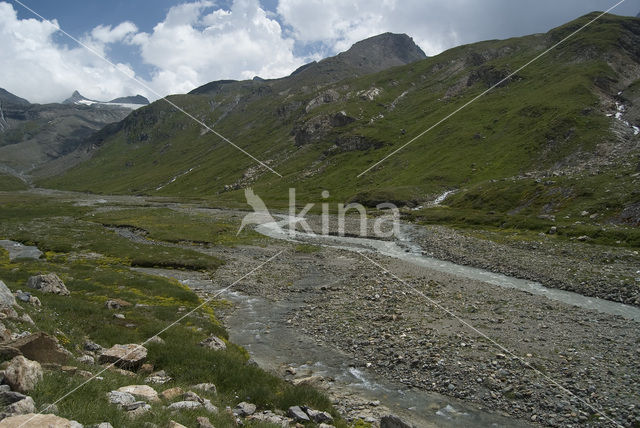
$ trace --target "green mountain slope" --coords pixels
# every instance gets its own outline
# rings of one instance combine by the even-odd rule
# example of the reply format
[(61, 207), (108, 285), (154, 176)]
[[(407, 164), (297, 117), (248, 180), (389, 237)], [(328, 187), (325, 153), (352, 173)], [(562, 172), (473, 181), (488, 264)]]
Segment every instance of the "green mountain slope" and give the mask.
[(172, 96), (171, 100), (282, 174), (283, 179), (273, 174), (161, 100), (139, 110), (99, 134), (99, 148), (90, 160), (58, 177), (42, 181), (41, 185), (82, 191), (190, 196), (243, 201), (243, 188), (249, 186), (272, 205), (285, 205), (289, 187), (296, 187), (299, 202), (319, 202), (321, 190), (330, 190), (332, 201), (357, 201), (373, 204), (387, 200), (412, 206), (427, 204), (445, 190), (458, 190), (447, 202), (461, 213), (465, 210), (531, 217), (575, 214), (584, 210), (601, 213), (597, 219), (637, 223), (640, 139), (632, 126), (640, 126), (640, 19), (607, 15), (509, 80), (360, 178), (358, 174), (595, 17), (592, 13), (547, 33), (499, 41), (488, 41), (454, 48), (434, 57), (368, 75), (354, 76), (334, 83), (311, 85), (313, 78), (306, 75), (304, 84), (297, 83), (296, 76), (270, 81), (218, 82), (192, 94)]

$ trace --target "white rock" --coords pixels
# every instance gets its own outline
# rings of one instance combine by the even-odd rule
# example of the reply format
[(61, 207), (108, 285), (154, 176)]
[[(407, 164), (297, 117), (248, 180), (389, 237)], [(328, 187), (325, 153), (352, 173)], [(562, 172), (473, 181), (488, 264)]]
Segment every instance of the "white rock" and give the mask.
[(117, 344), (101, 353), (99, 357), (99, 363), (114, 363), (117, 367), (134, 370), (138, 369), (146, 359), (147, 355), (147, 350), (144, 346), (136, 344), (124, 344), (126, 345)]
[(37, 289), (45, 293), (57, 294), (62, 295), (69, 295), (70, 293), (61, 279), (57, 275), (53, 273), (41, 275), (36, 275), (29, 278), (27, 282), (27, 286), (31, 288)]
[(224, 350), (226, 349), (226, 345), (224, 341), (218, 337), (214, 335), (209, 337), (201, 342), (200, 341), (200, 345), (217, 351), (218, 350)]
[(131, 394), (127, 392), (117, 391), (111, 391), (107, 393), (107, 397), (110, 403), (118, 405), (127, 405), (132, 404), (136, 401), (135, 397)]
[(195, 401), (179, 401), (174, 403), (173, 403), (168, 406), (168, 409), (173, 410), (195, 409), (202, 407), (202, 403)]
[(151, 387), (147, 385), (130, 385), (119, 388), (118, 391), (128, 393), (135, 397), (143, 399), (147, 401), (159, 401), (158, 393)]
[(39, 381), (43, 379), (43, 371), (40, 363), (26, 359), (24, 356), (16, 356), (11, 361), (9, 365), (5, 370), (4, 378), (6, 383), (14, 390), (20, 392), (24, 392), (29, 391), (34, 388)]
[(84, 426), (75, 421), (71, 421), (67, 419), (49, 414), (44, 415), (40, 414), (29, 413), (27, 414), (17, 416), (13, 416), (0, 421), (0, 428), (14, 428), (18, 427), (23, 428), (40, 428), (44, 427), (49, 428), (82, 428)]
[(0, 306), (10, 307), (16, 304), (15, 296), (13, 294), (10, 289), (6, 286), (4, 282), (0, 280)]

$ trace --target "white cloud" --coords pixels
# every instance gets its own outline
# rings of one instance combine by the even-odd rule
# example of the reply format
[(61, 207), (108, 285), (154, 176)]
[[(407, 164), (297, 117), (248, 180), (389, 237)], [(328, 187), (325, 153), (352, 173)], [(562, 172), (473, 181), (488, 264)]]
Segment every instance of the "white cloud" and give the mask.
[(284, 37), (280, 25), (261, 8), (257, 0), (235, 0), (230, 10), (211, 10), (211, 2), (188, 3), (171, 8), (165, 20), (155, 26), (152, 33), (138, 33), (131, 42), (140, 46), (142, 58), (146, 63), (156, 66), (158, 70), (153, 77), (151, 85), (159, 91), (184, 92), (209, 81), (228, 78), (247, 79), (257, 75), (264, 78), (280, 77), (288, 74), (305, 61), (293, 55), (294, 39)]
[(214, 3), (206, 1), (181, 4), (170, 9), (165, 19), (156, 25), (150, 33), (139, 32), (135, 24), (127, 21), (116, 26), (100, 25), (80, 38), (82, 43), (106, 58), (115, 46), (138, 50), (143, 62), (154, 67), (150, 80), (142, 82), (154, 91), (150, 91), (126, 76), (135, 76), (134, 70), (128, 64), (116, 64), (126, 75), (115, 69), (86, 49), (69, 40), (67, 46), (54, 42), (55, 27), (48, 23), (33, 19), (19, 20), (11, 4), (0, 2), (0, 38), (4, 47), (0, 50), (0, 86), (33, 102), (56, 102), (67, 97), (76, 89), (89, 98), (105, 100), (120, 96), (140, 93), (151, 99), (173, 93), (183, 93), (212, 80), (225, 79), (248, 79), (257, 76), (268, 78), (285, 76), (304, 63), (305, 59), (293, 56), (294, 40), (285, 36), (275, 17), (261, 8), (258, 0), (234, 0), (230, 10), (214, 9)]
[(448, 16), (459, 16), (468, 2), (464, 0), (450, 0), (445, 2), (430, 0), (386, 0), (375, 2), (367, 0), (353, 0), (349, 2), (337, 0), (280, 0), (277, 9), (285, 24), (289, 26), (294, 39), (305, 42), (323, 42), (332, 54), (346, 50), (355, 42), (384, 32), (406, 33), (414, 38), (417, 44), (429, 55), (434, 55), (458, 43), (458, 36), (452, 24), (441, 18)]
[(113, 28), (108, 25), (100, 25), (94, 28), (91, 32), (91, 38), (102, 43), (111, 43), (120, 42), (124, 40), (126, 36), (127, 36), (138, 31), (137, 26), (130, 22), (126, 21)]
[[(78, 89), (87, 97), (101, 99), (112, 99), (124, 93), (136, 93), (140, 92), (134, 82), (129, 81), (119, 72), (108, 66), (100, 59), (82, 47), (67, 48), (54, 43), (53, 36), (57, 30), (51, 24), (34, 19), (18, 20), (16, 12), (10, 4), (0, 1), (0, 38), (2, 45), (0, 52), (0, 86), (19, 96), (26, 98), (32, 102), (58, 102), (70, 96), (74, 89)], [(126, 35), (131, 28), (129, 24), (122, 24), (114, 29), (98, 30), (98, 34), (104, 37), (104, 41), (87, 39), (93, 49), (104, 55), (105, 41)], [(134, 73), (127, 64), (118, 64), (119, 68), (129, 73)]]

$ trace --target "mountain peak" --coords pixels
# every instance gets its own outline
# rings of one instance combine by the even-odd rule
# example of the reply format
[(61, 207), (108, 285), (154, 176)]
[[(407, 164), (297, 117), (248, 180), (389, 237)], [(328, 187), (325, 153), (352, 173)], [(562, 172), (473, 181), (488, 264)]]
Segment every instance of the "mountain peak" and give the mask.
[(405, 34), (398, 34), (387, 32), (363, 40), (356, 43), (347, 51), (340, 55), (365, 55), (368, 57), (374, 56), (378, 61), (387, 62), (399, 62), (394, 65), (403, 65), (415, 61), (427, 58), (427, 57), (420, 47), (416, 45), (412, 38)]
[(71, 96), (63, 101), (62, 104), (76, 104), (81, 101), (91, 101), (88, 99), (80, 94), (78, 90), (75, 90)]
[(25, 106), (30, 105), (30, 102), (27, 100), (17, 96), (2, 88), (0, 88), (0, 103), (5, 104), (21, 105)]

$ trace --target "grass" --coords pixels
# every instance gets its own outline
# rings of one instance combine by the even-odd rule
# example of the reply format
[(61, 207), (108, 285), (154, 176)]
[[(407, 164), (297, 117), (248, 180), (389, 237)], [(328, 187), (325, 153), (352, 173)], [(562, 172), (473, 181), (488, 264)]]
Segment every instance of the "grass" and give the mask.
[[(158, 262), (164, 257), (163, 251), (151, 246), (139, 246), (114, 234), (98, 232), (104, 229), (101, 225), (84, 220), (89, 214), (88, 209), (58, 202), (52, 199), (17, 194), (2, 196), (2, 229), (0, 237), (13, 239), (18, 235), (40, 245), (46, 250), (45, 258), (38, 260), (25, 259), (10, 261), (6, 250), (0, 250), (0, 277), (12, 290), (23, 289), (29, 276), (40, 273), (55, 272), (61, 277), (71, 292), (70, 296), (51, 295), (33, 291), (43, 303), (41, 309), (26, 304), (24, 309), (40, 329), (57, 337), (61, 344), (78, 356), (86, 339), (90, 339), (106, 347), (119, 343), (140, 343), (175, 321), (180, 315), (201, 305), (200, 299), (178, 281), (131, 271), (135, 254), (149, 247), (151, 252), (141, 257)], [(162, 334), (165, 344), (149, 344), (148, 361), (157, 369), (165, 370), (174, 380), (155, 388), (159, 391), (178, 385), (186, 390), (195, 383), (212, 382), (217, 386), (218, 394), (198, 393), (210, 399), (221, 409), (245, 401), (253, 402), (261, 409), (286, 409), (292, 405), (306, 405), (331, 412), (338, 419), (337, 426), (346, 426), (324, 395), (309, 386), (294, 386), (248, 363), (248, 353), (243, 349), (229, 342), (226, 351), (214, 351), (197, 345), (205, 338), (213, 334), (226, 339), (228, 334), (215, 316), (215, 309), (220, 302), (210, 302)], [(144, 383), (144, 376), (129, 377), (107, 370), (100, 380), (94, 380), (70, 395), (58, 404), (60, 416), (88, 424), (109, 421), (115, 426), (132, 425), (126, 416), (106, 400), (106, 393), (121, 386)], [(231, 427), (236, 423), (223, 410), (217, 415), (207, 414), (205, 410), (171, 413), (162, 407), (169, 403), (152, 404), (153, 410), (135, 420), (136, 426), (149, 422), (165, 426), (171, 418), (187, 426), (196, 426), (196, 416), (208, 416), (216, 426)], [(54, 370), (47, 370), (43, 380), (31, 394), (37, 404), (51, 403), (83, 382), (84, 378)], [(114, 318), (114, 312), (105, 307), (106, 299), (121, 299), (133, 304), (117, 311), (125, 316), (124, 320)], [(18, 321), (4, 320), (8, 327), (17, 331), (35, 328)], [(172, 213), (150, 210), (155, 224)], [(210, 270), (220, 265), (219, 261), (202, 259), (201, 263)], [(184, 237), (174, 230), (172, 237), (188, 240), (191, 229), (186, 228)], [(97, 372), (99, 367), (73, 363), (80, 369)], [(153, 233), (169, 238), (168, 230), (159, 226)], [(189, 257), (191, 252), (177, 248), (176, 258)]]
[(62, 253), (79, 252), (92, 252), (119, 259), (132, 266), (153, 267), (165, 267), (212, 271), (221, 265), (222, 261), (214, 257), (200, 253), (194, 250), (167, 246), (135, 243), (107, 229), (101, 223), (84, 220), (92, 218), (88, 208), (74, 206), (70, 203), (60, 202), (52, 198), (21, 194), (0, 195), (2, 206), (0, 213), (0, 236), (27, 244), (38, 246), (43, 251), (50, 251)]
[(22, 181), (16, 177), (0, 173), (0, 192), (8, 191), (25, 190), (28, 188), (27, 184)]

